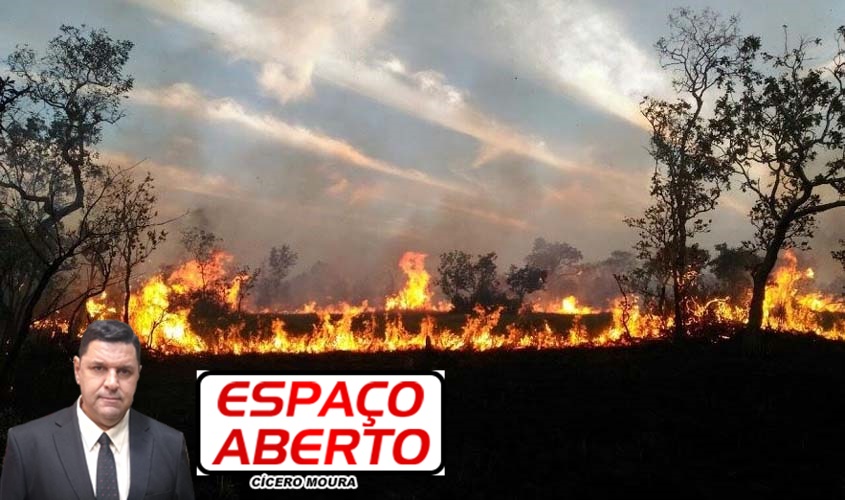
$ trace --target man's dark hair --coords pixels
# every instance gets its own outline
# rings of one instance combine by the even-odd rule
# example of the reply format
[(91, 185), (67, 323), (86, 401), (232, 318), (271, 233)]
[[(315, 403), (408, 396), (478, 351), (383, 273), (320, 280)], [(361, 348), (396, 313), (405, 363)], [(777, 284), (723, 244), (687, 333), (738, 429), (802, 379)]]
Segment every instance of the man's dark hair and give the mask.
[(131, 343), (135, 349), (138, 362), (141, 363), (141, 354), (140, 341), (130, 326), (120, 321), (114, 320), (98, 320), (90, 323), (83, 334), (79, 348), (78, 354), (80, 358), (87, 352), (88, 345), (95, 340), (99, 340), (107, 342)]

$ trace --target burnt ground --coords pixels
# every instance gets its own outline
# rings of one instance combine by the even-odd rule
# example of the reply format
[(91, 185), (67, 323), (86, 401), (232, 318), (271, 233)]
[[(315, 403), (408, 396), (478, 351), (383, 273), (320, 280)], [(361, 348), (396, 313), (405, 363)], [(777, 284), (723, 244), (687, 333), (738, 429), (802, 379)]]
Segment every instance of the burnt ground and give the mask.
[[(727, 495), (845, 498), (845, 345), (807, 336), (769, 335), (763, 354), (747, 356), (737, 341), (692, 341), (679, 345), (657, 342), (630, 347), (552, 351), (356, 354), (147, 357), (133, 407), (185, 432), (192, 455), (196, 454), (195, 375), (197, 369), (278, 370), (374, 370), (446, 369), (444, 392), (444, 477), (358, 475), (358, 491), (287, 491), (259, 495), (248, 489), (246, 475), (196, 478), (197, 498), (355, 497), (382, 498), (595, 498), (650, 495), (712, 498)], [(0, 411), (0, 432), (4, 441), (7, 427), (69, 405), (79, 393), (72, 376), (69, 351), (53, 345), (31, 344), (18, 368), (13, 408)]]

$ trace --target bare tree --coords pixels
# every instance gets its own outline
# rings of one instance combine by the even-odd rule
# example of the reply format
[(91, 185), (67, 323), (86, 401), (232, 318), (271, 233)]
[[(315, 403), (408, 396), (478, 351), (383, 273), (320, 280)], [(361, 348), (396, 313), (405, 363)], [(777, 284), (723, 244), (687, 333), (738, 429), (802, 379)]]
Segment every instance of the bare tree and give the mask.
[(234, 299), (236, 312), (240, 313), (242, 310), (243, 301), (249, 297), (256, 286), (258, 279), (262, 272), (262, 268), (260, 267), (253, 270), (248, 266), (244, 266), (234, 271), (232, 283), (237, 285), (237, 293)]
[(116, 232), (111, 243), (119, 258), (123, 297), (122, 317), (124, 322), (128, 323), (130, 314), (131, 281), (133, 273), (138, 266), (146, 261), (151, 254), (166, 238), (167, 232), (159, 227), (167, 222), (156, 222), (158, 213), (155, 209), (156, 199), (152, 177), (149, 172), (139, 181), (127, 173), (117, 180), (107, 202)]
[(182, 231), (181, 243), (190, 256), (196, 262), (200, 272), (202, 291), (204, 293), (208, 291), (209, 281), (208, 271), (213, 262), (214, 254), (220, 250), (219, 243), (223, 241), (212, 232), (196, 226), (193, 226)]
[(751, 45), (735, 82), (719, 100), (713, 125), (714, 131), (722, 140), (719, 145), (741, 182), (741, 189), (753, 195), (756, 200), (749, 215), (755, 231), (753, 239), (744, 243), (747, 248), (762, 255), (762, 260), (753, 270), (753, 284), (747, 331), (749, 337), (758, 337), (762, 324), (767, 281), (782, 248), (808, 248), (816, 225), (815, 215), (845, 205), (845, 72), (845, 27), (840, 27), (836, 35), (837, 49), (831, 62), (826, 65), (809, 64), (808, 51), (821, 44), (820, 40), (800, 40), (795, 47), (778, 56), (763, 52)]

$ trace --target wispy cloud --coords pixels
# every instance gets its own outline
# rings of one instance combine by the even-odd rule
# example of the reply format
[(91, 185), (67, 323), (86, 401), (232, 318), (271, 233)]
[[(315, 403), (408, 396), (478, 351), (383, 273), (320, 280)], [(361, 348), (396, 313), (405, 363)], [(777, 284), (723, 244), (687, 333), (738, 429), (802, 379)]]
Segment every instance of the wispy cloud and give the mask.
[(168, 109), (174, 109), (193, 114), (202, 118), (241, 126), (287, 146), (339, 159), (346, 163), (383, 174), (454, 192), (461, 192), (465, 190), (460, 186), (436, 179), (418, 170), (403, 168), (381, 160), (368, 156), (342, 140), (324, 135), (302, 126), (291, 125), (268, 114), (258, 114), (250, 112), (231, 98), (208, 99), (188, 83), (180, 83), (159, 89), (140, 88), (132, 91), (132, 100), (137, 103)]
[(670, 89), (670, 81), (660, 68), (654, 55), (638, 46), (625, 32), (609, 11), (583, 1), (553, 2), (542, 0), (504, 0), (491, 5), (489, 21), (505, 35), (499, 47), (503, 57), (542, 77), (554, 87), (583, 98), (594, 106), (640, 127), (647, 128), (647, 124), (640, 113), (638, 104), (644, 95), (667, 95)]
[(327, 54), (343, 54), (352, 58), (368, 46), (382, 31), (392, 14), (392, 8), (379, 0), (310, 0), (306, 2), (295, 0), (285, 0), (260, 4), (253, 3), (251, 9), (229, 0), (132, 0), (139, 4), (211, 34), (218, 45), (230, 56), (263, 64), (257, 80), (267, 92), (283, 102), (309, 95), (316, 63)]
[(178, 165), (163, 163), (148, 159), (134, 157), (119, 151), (104, 150), (100, 152), (100, 160), (104, 163), (114, 166), (125, 167), (137, 164), (139, 171), (148, 171), (154, 174), (156, 185), (168, 191), (177, 191), (242, 201), (249, 198), (245, 190), (236, 182), (231, 179), (219, 174), (210, 174)]
[(497, 225), (506, 226), (526, 231), (536, 229), (523, 219), (502, 214), (492, 210), (470, 206), (444, 200), (441, 205), (442, 208), (452, 212), (456, 212), (470, 215), (474, 217), (482, 219)]
[(479, 165), (502, 153), (514, 153), (566, 171), (584, 171), (584, 167), (560, 157), (549, 150), (542, 139), (526, 136), (498, 122), (467, 103), (465, 92), (447, 83), (444, 76), (434, 71), (409, 72), (400, 60), (393, 58), (380, 64), (371, 64), (364, 62), (353, 62), (343, 59), (327, 59), (322, 61), (319, 67), (318, 76), (382, 103), (417, 117), (472, 137), (482, 142), (482, 148), (473, 166)]
[[(415, 203), (396, 197), (386, 197), (381, 186), (373, 185), (356, 185), (337, 173), (329, 174), (330, 183), (326, 189), (326, 194), (342, 201), (343, 205), (328, 206), (322, 203), (316, 204), (290, 203), (278, 197), (269, 197), (260, 195), (231, 177), (219, 174), (211, 174), (187, 166), (140, 158), (120, 151), (103, 150), (99, 158), (106, 164), (124, 167), (138, 163), (138, 171), (152, 172), (158, 191), (171, 193), (180, 192), (225, 200), (268, 213), (296, 211), (308, 216), (297, 219), (298, 223), (312, 224), (340, 219), (356, 220), (367, 231), (379, 234), (405, 235), (408, 229), (404, 224), (405, 218), (399, 218), (391, 225), (394, 215), (389, 211), (374, 216), (372, 212), (348, 208), (376, 201), (395, 205), (398, 210), (424, 210), (438, 208), (465, 215), (473, 219), (500, 226), (527, 230), (533, 228), (523, 220), (490, 210), (445, 200), (430, 200), (426, 203)], [(178, 215), (177, 208), (172, 208), (170, 216)]]
[(261, 67), (257, 80), (263, 90), (283, 103), (310, 95), (312, 78), (316, 77), (345, 88), (416, 117), (472, 137), (483, 143), (479, 154), (473, 163), (476, 167), (502, 153), (514, 153), (563, 170), (578, 171), (580, 166), (550, 151), (541, 139), (525, 135), (497, 121), (469, 103), (466, 92), (448, 83), (444, 74), (428, 69), (409, 71), (403, 62), (391, 57), (387, 61), (371, 58), (367, 50), (386, 26), (392, 15), (392, 8), (380, 2), (368, 1), (335, 2), (328, 0), (293, 4), (289, 10), (280, 8), (267, 12), (252, 11), (226, 0), (134, 0), (164, 14), (213, 34), (221, 47), (229, 54), (259, 63)]

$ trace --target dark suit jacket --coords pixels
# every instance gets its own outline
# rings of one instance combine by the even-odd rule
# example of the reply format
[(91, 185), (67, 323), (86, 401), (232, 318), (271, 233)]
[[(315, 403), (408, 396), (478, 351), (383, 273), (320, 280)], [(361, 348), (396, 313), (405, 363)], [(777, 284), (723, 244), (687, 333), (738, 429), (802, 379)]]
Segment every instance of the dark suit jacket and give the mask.
[[(83, 450), (75, 402), (72, 406), (42, 418), (9, 429), (0, 487), (0, 500), (71, 500), (94, 500), (95, 496)], [(193, 487), (184, 437), (181, 433), (130, 408), (129, 431), (130, 461), (130, 481), (129, 500), (194, 499)]]

